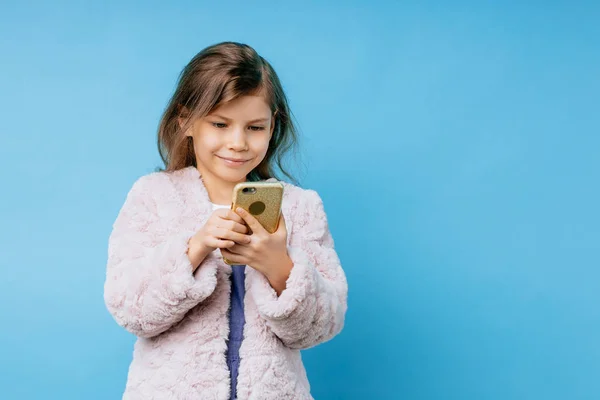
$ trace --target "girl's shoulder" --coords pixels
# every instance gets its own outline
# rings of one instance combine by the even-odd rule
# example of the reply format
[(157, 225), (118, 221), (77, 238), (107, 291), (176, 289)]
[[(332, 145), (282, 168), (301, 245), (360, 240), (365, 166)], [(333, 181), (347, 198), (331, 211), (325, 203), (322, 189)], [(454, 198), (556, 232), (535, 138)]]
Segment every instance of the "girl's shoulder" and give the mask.
[(162, 171), (158, 171), (156, 172), (151, 172), (137, 177), (132, 184), (130, 192), (134, 193), (138, 193), (145, 192), (150, 194), (151, 192), (164, 190), (167, 187), (172, 186), (172, 182), (169, 176), (169, 173)]
[(173, 171), (154, 171), (137, 177), (134, 181), (128, 193), (127, 197), (142, 198), (149, 203), (161, 203), (184, 194), (189, 191), (194, 185), (194, 172), (189, 167), (184, 169)]

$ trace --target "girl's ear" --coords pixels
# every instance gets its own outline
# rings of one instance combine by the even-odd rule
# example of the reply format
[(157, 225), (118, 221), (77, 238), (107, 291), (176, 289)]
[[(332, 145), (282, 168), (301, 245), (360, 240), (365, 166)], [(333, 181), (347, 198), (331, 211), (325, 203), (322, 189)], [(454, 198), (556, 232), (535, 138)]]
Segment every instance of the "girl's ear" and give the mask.
[[(180, 129), (183, 130), (185, 129), (185, 126), (188, 121), (189, 112), (188, 111), (186, 107), (179, 105), (178, 108), (178, 115), (177, 119)], [(192, 136), (191, 133), (191, 129), (187, 128), (183, 133), (187, 136)]]
[(191, 126), (189, 126), (186, 130), (185, 128), (187, 121), (188, 120), (182, 117), (178, 117), (178, 121), (180, 129), (181, 129), (185, 136), (189, 137), (193, 137), (192, 132)]
[(183, 130), (183, 128), (185, 124), (185, 120), (180, 116), (177, 117), (178, 124), (181, 130), (182, 128)]

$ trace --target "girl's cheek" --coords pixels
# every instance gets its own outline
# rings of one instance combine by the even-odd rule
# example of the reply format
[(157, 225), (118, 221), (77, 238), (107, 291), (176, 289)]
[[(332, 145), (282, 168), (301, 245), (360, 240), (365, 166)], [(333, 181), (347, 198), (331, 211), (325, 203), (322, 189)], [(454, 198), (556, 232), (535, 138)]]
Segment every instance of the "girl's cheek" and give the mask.
[(220, 144), (221, 141), (217, 135), (211, 133), (204, 135), (201, 139), (201, 143), (206, 147), (210, 148), (214, 148), (219, 147), (221, 143)]

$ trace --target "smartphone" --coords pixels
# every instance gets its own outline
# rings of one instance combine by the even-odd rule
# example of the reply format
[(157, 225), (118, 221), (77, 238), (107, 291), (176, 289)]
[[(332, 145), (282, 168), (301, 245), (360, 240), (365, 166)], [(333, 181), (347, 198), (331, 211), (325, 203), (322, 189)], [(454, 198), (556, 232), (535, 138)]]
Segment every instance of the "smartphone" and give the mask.
[[(241, 182), (234, 187), (231, 208), (234, 212), (237, 207), (241, 207), (255, 217), (258, 221), (268, 232), (273, 233), (278, 229), (279, 220), (281, 215), (281, 209), (284, 187), (282, 183), (278, 182), (261, 182)], [(233, 263), (224, 257), (223, 259), (226, 264), (233, 265)], [(248, 226), (248, 234), (252, 233)]]

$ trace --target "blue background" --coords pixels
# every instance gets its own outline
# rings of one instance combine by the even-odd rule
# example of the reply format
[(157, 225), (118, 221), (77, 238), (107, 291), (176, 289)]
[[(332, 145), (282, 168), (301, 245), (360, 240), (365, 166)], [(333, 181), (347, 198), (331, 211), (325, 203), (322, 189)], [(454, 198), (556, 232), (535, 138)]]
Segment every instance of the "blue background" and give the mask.
[(0, 9), (0, 176), (1, 316), (0, 397), (4, 399), (117, 399), (122, 395), (134, 338), (113, 322), (102, 301), (108, 234), (133, 180), (160, 165), (155, 142), (156, 125), (182, 67), (203, 47), (226, 39), (249, 43), (272, 63), (283, 81), (302, 133), (302, 186), (318, 190), (323, 198), (336, 245), (349, 281), (349, 308), (344, 331), (335, 340), (303, 353), (316, 399), (600, 399), (600, 156), (600, 8), (592, 3), (446, 2), (426, 3), (304, 2), (162, 2), (3, 2)]

